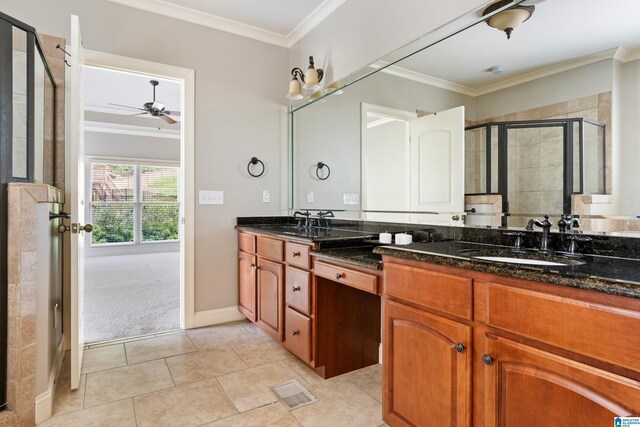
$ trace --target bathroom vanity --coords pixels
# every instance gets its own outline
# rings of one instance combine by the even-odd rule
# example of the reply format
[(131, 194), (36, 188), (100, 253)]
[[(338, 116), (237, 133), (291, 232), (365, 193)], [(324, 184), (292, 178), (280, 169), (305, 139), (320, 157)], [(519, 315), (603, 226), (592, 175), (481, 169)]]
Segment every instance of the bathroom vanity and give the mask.
[(640, 360), (636, 351), (640, 346), (640, 299), (616, 296), (608, 292), (626, 292), (631, 289), (602, 282), (599, 290), (595, 281), (587, 285), (591, 290), (583, 290), (580, 281), (541, 271), (528, 271), (498, 264), (459, 260), (462, 268), (449, 267), (456, 264), (450, 259), (438, 260), (437, 248), (429, 248), (431, 254), (384, 247), (375, 250), (384, 254), (385, 290), (383, 297), (384, 328), (383, 407), (385, 420), (392, 425), (429, 425), (436, 418), (439, 424), (461, 426), (559, 426), (567, 416), (577, 425), (611, 425), (615, 416), (630, 416), (640, 414)]
[[(351, 243), (358, 245), (366, 234), (341, 230), (332, 230), (323, 234), (309, 235), (291, 225), (239, 226), (238, 237), (238, 308), (244, 315), (323, 377), (328, 378), (358, 369), (378, 362), (380, 339), (380, 293), (382, 281), (380, 257), (372, 254), (371, 247), (364, 249), (350, 248), (345, 252), (340, 246)], [(338, 244), (338, 248), (318, 250)]]
[[(382, 330), (383, 364), (383, 418), (392, 426), (420, 426), (438, 424), (460, 426), (530, 426), (557, 425), (568, 417), (578, 425), (609, 425), (615, 416), (640, 415), (640, 334), (640, 260), (632, 258), (587, 255), (578, 258), (542, 254), (538, 251), (514, 252), (512, 246), (479, 244), (483, 233), (488, 242), (503, 234), (498, 230), (451, 228), (444, 241), (415, 243), (408, 245), (377, 245), (369, 239), (382, 224), (353, 221), (363, 235), (356, 237), (340, 229), (297, 230), (294, 225), (239, 225), (239, 310), (325, 378), (378, 362), (378, 344)], [(487, 254), (501, 255), (500, 259), (524, 258), (544, 263), (552, 259), (555, 265), (527, 265), (483, 260)], [(539, 232), (529, 232), (525, 238), (527, 246)], [(552, 233), (553, 244), (558, 245), (559, 233)], [(620, 248), (625, 244), (606, 240)]]

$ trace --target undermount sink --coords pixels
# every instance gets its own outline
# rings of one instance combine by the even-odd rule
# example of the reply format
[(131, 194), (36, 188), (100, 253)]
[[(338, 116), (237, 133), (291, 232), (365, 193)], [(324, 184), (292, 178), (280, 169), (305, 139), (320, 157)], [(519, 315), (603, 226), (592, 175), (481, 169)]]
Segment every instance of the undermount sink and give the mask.
[(558, 255), (547, 254), (531, 251), (515, 251), (501, 248), (499, 249), (465, 249), (458, 252), (472, 259), (499, 263), (510, 264), (548, 267), (567, 267), (585, 264), (585, 260), (576, 259)]
[(570, 266), (584, 264), (584, 262), (576, 260), (567, 259), (563, 259), (559, 260), (554, 257), (554, 261), (537, 259), (521, 258), (510, 257), (502, 256), (475, 256), (472, 258), (483, 260), (504, 263), (526, 265), (549, 266)]

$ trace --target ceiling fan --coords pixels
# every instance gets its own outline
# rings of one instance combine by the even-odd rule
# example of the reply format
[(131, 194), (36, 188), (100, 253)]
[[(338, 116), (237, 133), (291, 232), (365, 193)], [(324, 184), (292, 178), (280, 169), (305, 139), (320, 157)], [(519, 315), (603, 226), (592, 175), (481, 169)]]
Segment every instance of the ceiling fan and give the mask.
[(110, 103), (108, 104), (111, 105), (143, 111), (133, 115), (142, 115), (149, 114), (154, 117), (157, 117), (169, 124), (174, 124), (178, 122), (171, 117), (171, 115), (176, 116), (180, 115), (180, 112), (172, 112), (165, 109), (165, 105), (163, 103), (156, 101), (156, 88), (159, 84), (159, 81), (155, 80), (150, 80), (150, 83), (153, 87), (153, 101), (144, 103), (142, 108), (134, 107), (120, 104)]

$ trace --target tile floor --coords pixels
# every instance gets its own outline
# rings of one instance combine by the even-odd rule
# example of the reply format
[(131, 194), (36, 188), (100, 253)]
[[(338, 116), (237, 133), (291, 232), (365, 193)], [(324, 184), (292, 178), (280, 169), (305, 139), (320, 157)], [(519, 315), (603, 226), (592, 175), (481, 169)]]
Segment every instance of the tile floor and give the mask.
[[(70, 366), (66, 356), (56, 388), (53, 416), (40, 426), (201, 426), (361, 426), (365, 427), (385, 425), (381, 418), (381, 365), (375, 365), (325, 381), (250, 322), (238, 322), (157, 336), (136, 341), (94, 347), (85, 351), (80, 389), (70, 392)], [(318, 402), (289, 411), (267, 387), (296, 379), (317, 398)]]

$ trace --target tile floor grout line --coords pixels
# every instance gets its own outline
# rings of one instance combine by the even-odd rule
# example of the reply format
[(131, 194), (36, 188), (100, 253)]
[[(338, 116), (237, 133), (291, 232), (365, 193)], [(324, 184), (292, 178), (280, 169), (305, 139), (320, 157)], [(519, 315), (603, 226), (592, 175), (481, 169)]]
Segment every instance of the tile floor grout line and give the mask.
[(382, 404), (382, 402), (380, 401), (374, 396), (362, 387), (354, 382), (351, 378), (346, 378), (346, 381), (350, 382), (353, 385), (371, 397), (379, 403)]

